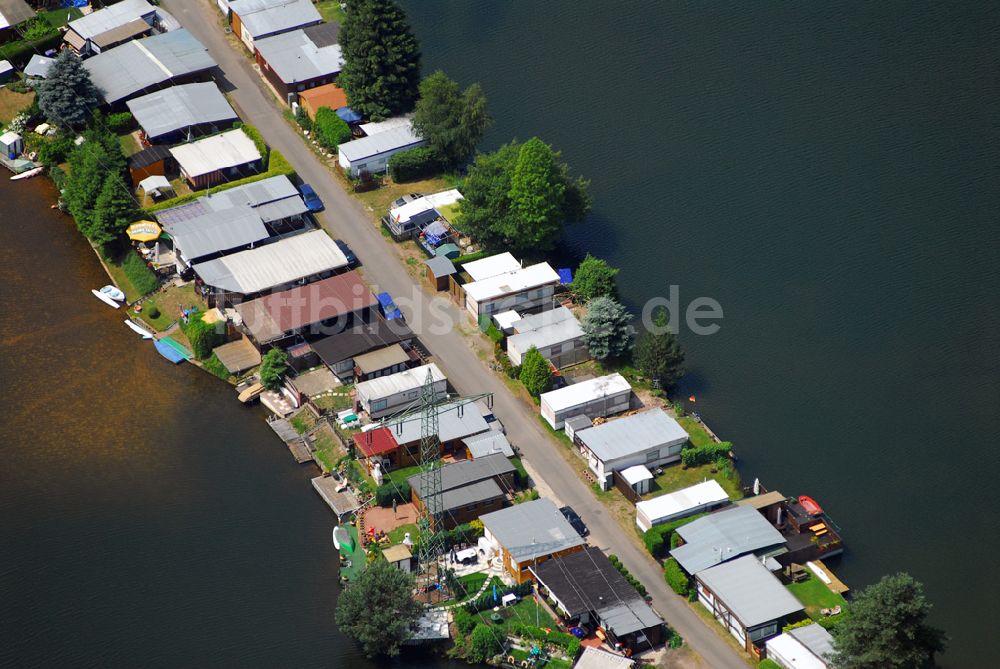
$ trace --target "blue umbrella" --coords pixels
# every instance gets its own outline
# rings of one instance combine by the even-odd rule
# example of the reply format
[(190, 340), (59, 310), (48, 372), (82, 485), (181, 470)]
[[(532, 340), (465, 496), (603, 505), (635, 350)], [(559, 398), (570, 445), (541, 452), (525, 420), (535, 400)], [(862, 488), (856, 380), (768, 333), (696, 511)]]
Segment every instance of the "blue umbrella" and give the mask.
[(497, 592), (495, 582), (492, 587), (492, 591), (494, 602), (496, 602), (498, 598), (498, 594)]

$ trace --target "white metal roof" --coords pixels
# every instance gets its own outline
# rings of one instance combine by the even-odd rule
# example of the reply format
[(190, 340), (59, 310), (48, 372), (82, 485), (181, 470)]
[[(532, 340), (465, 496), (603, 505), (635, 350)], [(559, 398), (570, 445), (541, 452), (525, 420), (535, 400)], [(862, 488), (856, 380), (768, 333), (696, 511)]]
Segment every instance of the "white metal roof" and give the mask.
[(659, 407), (632, 415), (612, 420), (597, 426), (578, 431), (575, 436), (599, 459), (605, 462), (644, 452), (658, 446), (674, 446), (686, 442), (689, 436), (677, 422)]
[(90, 39), (100, 34), (129, 23), (156, 11), (156, 8), (145, 0), (125, 0), (116, 4), (111, 5), (70, 22), (67, 27), (85, 39)]
[(275, 34), (288, 30), (321, 22), (322, 18), (310, 0), (236, 0), (230, 3), (230, 11), (239, 16), (241, 23), (254, 38)]
[(380, 399), (420, 388), (426, 381), (428, 371), (430, 371), (434, 382), (442, 381), (447, 379), (434, 362), (414, 368), (405, 370), (397, 373), (368, 380), (356, 384), (355, 389), (359, 397), (364, 397), (370, 400)]
[(344, 143), (339, 146), (339, 155), (351, 162), (359, 161), (385, 153), (424, 143), (426, 142), (408, 125)]
[(373, 122), (362, 124), (359, 127), (364, 131), (367, 136), (371, 136), (401, 127), (411, 127), (412, 123), (412, 114), (409, 114), (386, 119), (380, 122)]
[(560, 306), (537, 314), (528, 315), (510, 324), (517, 333), (521, 334), (540, 329), (564, 321), (577, 319), (570, 309), (564, 306)]
[(786, 544), (780, 533), (766, 518), (753, 508), (744, 506), (737, 506), (701, 518), (676, 529), (685, 544), (669, 552), (689, 574), (696, 574), (715, 565), (754, 551)]
[(394, 208), (390, 210), (390, 216), (396, 223), (404, 223), (410, 220), (411, 217), (441, 206), (446, 206), (463, 199), (462, 194), (456, 189), (449, 190), (418, 198), (399, 207)]
[(552, 501), (543, 498), (537, 500), (526, 502), (480, 516), (481, 522), (509, 553), (513, 559), (519, 562), (552, 554), (585, 543), (584, 539), (577, 533), (558, 510)]
[(494, 454), (500, 453), (507, 457), (514, 457), (514, 452), (512, 447), (503, 432), (493, 430), (463, 439), (462, 442), (469, 450), (472, 458), (479, 458)]
[(559, 276), (547, 261), (469, 283), (464, 285), (465, 293), (478, 302), (520, 292), (559, 281)]
[(27, 65), (25, 66), (24, 71), (25, 76), (42, 78), (46, 78), (49, 69), (55, 60), (38, 54), (33, 54)]
[(833, 646), (832, 635), (816, 622), (805, 627), (797, 628), (766, 641), (768, 657), (780, 658), (782, 666), (786, 666), (790, 669), (827, 669), (828, 664), (823, 660), (833, 652)]
[(728, 495), (718, 482), (713, 479), (709, 480), (666, 494), (636, 504), (636, 509), (652, 521), (662, 518), (671, 518), (684, 516), (686, 512), (716, 503), (728, 501)]
[[(445, 442), (461, 439), (490, 430), (489, 426), (478, 407), (474, 405), (463, 405), (459, 402), (446, 405), (441, 405), (436, 410), (438, 418), (438, 434), (440, 441)], [(384, 423), (392, 430), (393, 436), (400, 445), (413, 443), (421, 439), (421, 415), (412, 415)]]
[(171, 153), (185, 174), (192, 178), (223, 169), (243, 165), (260, 160), (261, 155), (253, 141), (240, 129), (235, 129), (171, 148)]
[(474, 282), (479, 281), (500, 274), (517, 270), (521, 268), (521, 263), (509, 252), (502, 253), (464, 264), (462, 268)]
[(305, 31), (300, 29), (255, 41), (255, 47), (261, 56), (282, 81), (287, 84), (299, 82), (339, 73), (343, 65), (342, 49), (338, 43), (324, 46), (317, 46)]
[(588, 646), (584, 648), (582, 653), (572, 669), (631, 669), (635, 666), (635, 662), (630, 658), (615, 654), (596, 648)]
[(545, 403), (556, 413), (560, 411), (606, 397), (631, 391), (631, 387), (627, 380), (618, 373), (579, 382), (541, 395), (541, 401)]
[(522, 318), (515, 310), (510, 310), (494, 314), (493, 318), (501, 330), (505, 330), (512, 327), (515, 322), (522, 320)]
[(747, 628), (766, 623), (803, 610), (803, 604), (783, 586), (773, 574), (764, 567), (756, 556), (748, 555), (708, 569), (698, 574), (698, 579), (712, 591), (740, 621)]
[[(526, 352), (533, 346), (539, 350), (552, 345), (573, 340), (582, 337), (584, 333), (581, 325), (570, 313), (571, 319), (556, 321), (546, 325), (510, 336), (507, 341), (508, 351), (513, 350), (522, 354)], [(518, 330), (517, 323), (513, 329)]]
[(285, 284), (306, 277), (346, 266), (348, 262), (340, 249), (324, 230), (315, 230), (286, 238), (252, 249), (194, 265), (194, 269), (206, 284), (231, 292), (246, 294), (254, 293)]
[(651, 480), (654, 478), (652, 473), (643, 465), (637, 465), (624, 469), (620, 473), (627, 483), (633, 486), (645, 480)]
[(162, 175), (152, 175), (143, 179), (139, 182), (139, 186), (143, 191), (147, 193), (154, 190), (171, 189), (172, 187), (168, 179)]
[(23, 139), (21, 135), (13, 131), (8, 131), (0, 135), (0, 143), (2, 143), (9, 146)]
[(165, 134), (197, 125), (217, 123), (237, 119), (238, 116), (214, 82), (200, 82), (175, 86), (130, 100), (126, 104), (136, 121), (150, 138), (157, 138)]

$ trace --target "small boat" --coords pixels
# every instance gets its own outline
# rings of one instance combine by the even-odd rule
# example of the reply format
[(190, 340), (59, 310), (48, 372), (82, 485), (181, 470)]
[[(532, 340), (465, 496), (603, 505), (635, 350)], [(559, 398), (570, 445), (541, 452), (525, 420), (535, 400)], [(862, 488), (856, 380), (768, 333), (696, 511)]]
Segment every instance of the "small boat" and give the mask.
[(27, 179), (37, 175), (44, 171), (44, 166), (40, 166), (15, 175), (11, 177), (10, 176), (10, 180), (18, 180)]
[(349, 531), (346, 527), (336, 526), (333, 531), (333, 540), (335, 547), (339, 550), (344, 550), (348, 552), (353, 551), (354, 543)]
[(93, 295), (113, 308), (117, 309), (121, 306), (120, 303), (107, 294), (95, 289), (91, 291)]
[(174, 364), (178, 364), (186, 360), (185, 356), (176, 349), (168, 344), (165, 340), (155, 340), (154, 345), (157, 351), (165, 358)]
[(240, 402), (246, 404), (257, 398), (264, 390), (264, 386), (259, 383), (254, 383), (238, 394), (238, 398)]
[(814, 516), (823, 513), (823, 510), (815, 500), (808, 496), (803, 495), (798, 498), (800, 504), (807, 513)]
[(125, 319), (124, 322), (127, 326), (135, 332), (141, 335), (143, 339), (152, 339), (153, 337), (152, 333), (140, 326), (136, 323), (130, 319)]
[(124, 302), (126, 298), (125, 294), (115, 286), (111, 285), (106, 285), (100, 289), (100, 292), (110, 297), (117, 302)]

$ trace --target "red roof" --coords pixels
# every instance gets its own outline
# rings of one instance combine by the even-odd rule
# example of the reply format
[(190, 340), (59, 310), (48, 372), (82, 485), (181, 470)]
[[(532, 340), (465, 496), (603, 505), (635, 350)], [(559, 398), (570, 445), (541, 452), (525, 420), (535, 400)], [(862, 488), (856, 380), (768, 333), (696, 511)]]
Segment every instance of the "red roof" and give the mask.
[(286, 333), (292, 330), (376, 306), (377, 301), (356, 271), (351, 271), (313, 283), (272, 294), (256, 300), (270, 316), (281, 333)]
[(399, 447), (389, 427), (381, 427), (366, 432), (356, 433), (353, 437), (356, 446), (359, 452), (365, 457), (371, 457), (384, 454), (392, 451)]

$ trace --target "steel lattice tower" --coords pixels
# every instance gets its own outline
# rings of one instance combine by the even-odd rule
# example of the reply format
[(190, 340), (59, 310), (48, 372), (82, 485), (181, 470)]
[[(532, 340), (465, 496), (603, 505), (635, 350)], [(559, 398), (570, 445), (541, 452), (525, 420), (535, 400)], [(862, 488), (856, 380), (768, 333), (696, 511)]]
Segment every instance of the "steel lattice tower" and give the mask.
[[(439, 434), (439, 410), (432, 373), (429, 369), (420, 394), (421, 428), (420, 451), (420, 477), (421, 495), (423, 503), (418, 524), (420, 531), (420, 549), (418, 557), (421, 570), (421, 584), (426, 587), (438, 582), (441, 576), (438, 561), (443, 552), (445, 538), (440, 534), (443, 505), (441, 461)], [(428, 601), (431, 592), (427, 587)]]

